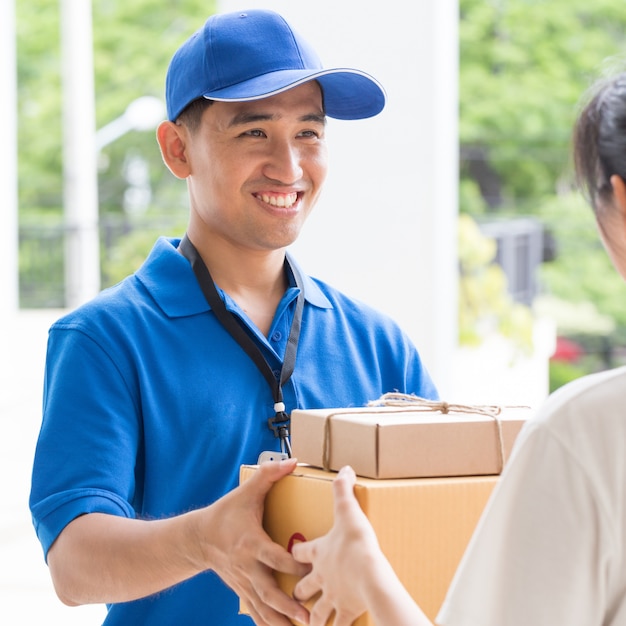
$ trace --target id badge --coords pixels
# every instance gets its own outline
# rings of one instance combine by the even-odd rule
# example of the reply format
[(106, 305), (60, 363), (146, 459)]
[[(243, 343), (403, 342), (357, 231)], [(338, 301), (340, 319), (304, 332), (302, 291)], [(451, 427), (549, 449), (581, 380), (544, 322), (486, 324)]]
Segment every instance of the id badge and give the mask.
[(258, 464), (270, 461), (279, 461), (284, 460), (289, 458), (288, 454), (284, 452), (266, 451), (262, 451), (258, 458)]

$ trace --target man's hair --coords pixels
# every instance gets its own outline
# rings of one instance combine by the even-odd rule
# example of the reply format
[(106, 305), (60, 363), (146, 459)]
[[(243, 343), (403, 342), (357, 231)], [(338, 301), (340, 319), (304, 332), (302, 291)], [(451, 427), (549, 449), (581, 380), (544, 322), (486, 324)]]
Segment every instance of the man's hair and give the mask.
[(207, 108), (215, 101), (202, 97), (191, 102), (180, 114), (176, 121), (179, 124), (183, 124), (189, 129), (191, 133), (195, 133), (199, 128), (201, 124), (202, 115)]

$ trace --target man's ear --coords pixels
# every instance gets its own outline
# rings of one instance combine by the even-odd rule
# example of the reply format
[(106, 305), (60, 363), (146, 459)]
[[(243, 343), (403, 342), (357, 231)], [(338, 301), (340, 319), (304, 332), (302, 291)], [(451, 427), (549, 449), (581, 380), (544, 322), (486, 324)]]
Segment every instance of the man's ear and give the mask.
[(187, 178), (190, 174), (190, 170), (186, 151), (187, 147), (188, 133), (186, 128), (169, 121), (164, 121), (157, 127), (157, 140), (159, 145), (163, 160), (174, 176), (181, 179)]

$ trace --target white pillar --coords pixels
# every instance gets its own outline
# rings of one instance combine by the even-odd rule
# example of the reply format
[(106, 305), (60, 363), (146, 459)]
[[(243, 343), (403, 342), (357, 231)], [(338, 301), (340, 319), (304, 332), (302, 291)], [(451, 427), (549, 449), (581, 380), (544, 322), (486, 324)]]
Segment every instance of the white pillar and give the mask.
[(61, 0), (61, 28), (63, 71), (64, 208), (67, 232), (65, 261), (66, 267), (66, 307), (74, 308), (96, 295), (100, 289), (100, 274), (98, 212), (97, 168), (95, 144), (95, 108), (91, 0)]
[(13, 314), (19, 310), (18, 253), (18, 205), (17, 182), (17, 73), (15, 7), (14, 0), (1, 0), (0, 5), (0, 94), (0, 118), (3, 122), (3, 138), (0, 144), (0, 195), (2, 199), (2, 210), (0, 219), (3, 235), (3, 242), (0, 248), (0, 284), (2, 288), (2, 298), (0, 298), (0, 313)]
[[(383, 83), (388, 95), (388, 107), (376, 118), (359, 121), (329, 121), (330, 170), (324, 194), (293, 250), (307, 271), (386, 312), (396, 319), (416, 343), (443, 397), (450, 397), (451, 365), (457, 345), (457, 325), (458, 67), (458, 0), (387, 0), (318, 0), (314, 2), (295, 2), (291, 0), (247, 0), (245, 8), (270, 8), (279, 12), (314, 45), (325, 65), (353, 66), (371, 73)], [(218, 1), (219, 11), (240, 10), (241, 3), (234, 0)]]

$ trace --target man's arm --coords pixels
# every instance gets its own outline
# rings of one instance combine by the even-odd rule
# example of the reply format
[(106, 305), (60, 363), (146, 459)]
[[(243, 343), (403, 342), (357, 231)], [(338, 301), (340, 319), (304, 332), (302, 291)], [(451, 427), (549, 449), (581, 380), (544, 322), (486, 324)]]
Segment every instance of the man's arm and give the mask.
[(167, 519), (146, 521), (95, 513), (84, 515), (69, 523), (48, 551), (48, 562), (56, 591), (60, 599), (68, 605), (95, 603), (116, 603), (138, 599), (167, 588), (206, 570), (212, 569), (238, 594), (247, 602), (251, 615), (258, 626), (292, 624), (285, 616), (304, 623), (308, 623), (308, 614), (301, 605), (280, 591), (272, 574), (274, 570), (301, 576), (308, 571), (308, 567), (296, 562), (286, 550), (271, 541), (262, 528), (262, 519), (265, 496), (273, 484), (294, 469), (296, 461), (291, 459), (280, 462), (264, 463), (252, 478), (208, 507)]

